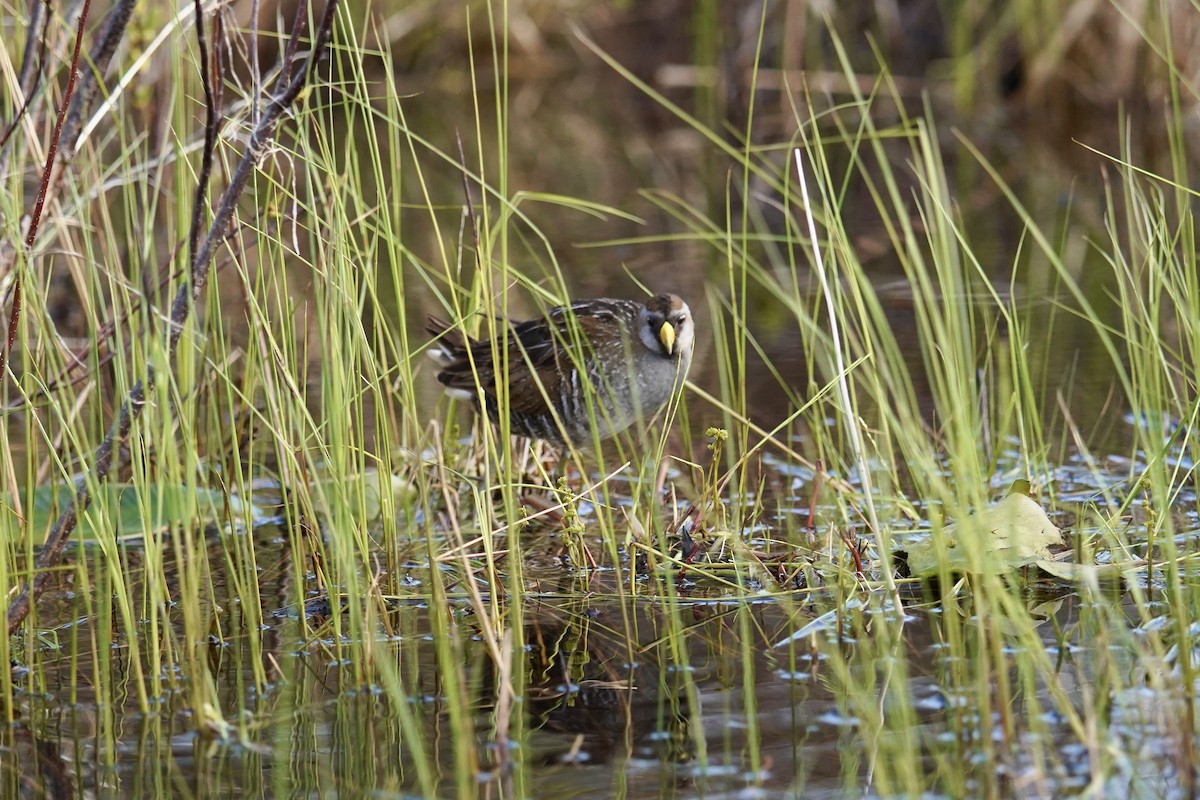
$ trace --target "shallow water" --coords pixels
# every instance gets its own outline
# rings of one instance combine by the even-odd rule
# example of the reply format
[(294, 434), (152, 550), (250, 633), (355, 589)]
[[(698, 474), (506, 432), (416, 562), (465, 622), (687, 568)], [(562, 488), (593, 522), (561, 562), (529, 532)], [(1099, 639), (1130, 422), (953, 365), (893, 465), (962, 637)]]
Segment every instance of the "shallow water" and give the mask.
[[(495, 741), (496, 719), (506, 703), (471, 600), (451, 589), (445, 618), (434, 615), (427, 564), (412, 556), (400, 564), (407, 591), (394, 597), (375, 626), (373, 657), (390, 663), (405, 699), (396, 706), (396, 690), (369, 680), (328, 626), (330, 603), (313, 588), (306, 608), (294, 605), (293, 571), (287, 555), (280, 529), (266, 525), (250, 534), (212, 535), (206, 546), (213, 565), (210, 637), (188, 643), (177, 606), (164, 608), (156, 636), (169, 670), (147, 675), (153, 626), (140, 623), (138, 659), (111, 616), (110, 586), (92, 551), (86, 554), (95, 592), (77, 592), (78, 579), (59, 581), (38, 610), (38, 672), (20, 677), (14, 703), (18, 721), (3, 741), (5, 797), (419, 797), (432, 784), (439, 795), (538, 797), (827, 797), (904, 794), (903, 786), (879, 784), (870, 749), (891, 736), (911, 738), (922, 760), (918, 773), (958, 775), (929, 784), (930, 795), (1059, 796), (1097, 787), (1144, 796), (1179, 796), (1180, 716), (1189, 706), (1178, 667), (1165, 658), (1154, 682), (1126, 677), (1112, 696), (1096, 663), (1136, 672), (1148, 663), (1135, 642), (1170, 630), (1168, 604), (1132, 600), (1133, 587), (1113, 584), (1094, 595), (1044, 579), (1030, 581), (1022, 595), (1026, 607), (1040, 609), (1039, 639), (1057, 666), (1052, 687), (1038, 680), (1013, 694), (1019, 704), (980, 712), (978, 689), (959, 672), (964, 657), (996, 658), (985, 640), (970, 641), (970, 599), (963, 599), (968, 641), (951, 643), (941, 607), (926, 600), (920, 584), (905, 585), (903, 638), (867, 665), (854, 658), (879, 627), (898, 618), (878, 592), (844, 598), (834, 587), (772, 595), (735, 594), (696, 571), (677, 577), (672, 601), (626, 570), (568, 571), (552, 552), (554, 540), (528, 533), (527, 593), (518, 612), (507, 602), (505, 620), (521, 619), (508, 741)], [(266, 616), (261, 627), (248, 625), (219, 566), (234, 537), (255, 543)], [(1107, 749), (1100, 751), (1055, 708), (1093, 706), (1100, 696), (1108, 707)], [(212, 709), (201, 721), (196, 706), (188, 653), (205, 660), (214, 677)], [(1097, 474), (1061, 467), (1059, 492), (1094, 494)], [(1024, 648), (1015, 638), (1000, 651), (1011, 681), (1019, 681)], [(141, 549), (133, 545), (125, 555), (132, 596), (140, 596)], [(1114, 614), (1127, 625), (1126, 636), (1088, 633), (1102, 616), (1110, 632)], [(452, 699), (466, 691), (468, 720), (456, 720)], [(88, 688), (101, 679), (116, 691), (98, 699)], [(446, 620), (453, 624), (455, 646), (446, 651)], [(1138, 762), (1122, 763), (1113, 753), (1137, 754)], [(1153, 599), (1159, 580), (1145, 582)], [(320, 635), (306, 635), (305, 619)]]

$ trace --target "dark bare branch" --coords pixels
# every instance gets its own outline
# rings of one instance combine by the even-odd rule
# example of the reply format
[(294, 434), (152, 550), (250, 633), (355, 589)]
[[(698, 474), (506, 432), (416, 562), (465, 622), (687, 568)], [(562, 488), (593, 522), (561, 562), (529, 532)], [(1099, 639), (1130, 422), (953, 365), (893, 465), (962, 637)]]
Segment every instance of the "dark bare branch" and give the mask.
[(5, 172), (9, 152), (7, 146), (13, 133), (29, 109), (40, 85), (42, 70), (48, 45), (46, 38), (49, 17), (47, 4), (41, 0), (32, 0), (25, 45), (18, 77), (18, 86), (24, 99), (21, 107), (0, 137), (0, 176)]

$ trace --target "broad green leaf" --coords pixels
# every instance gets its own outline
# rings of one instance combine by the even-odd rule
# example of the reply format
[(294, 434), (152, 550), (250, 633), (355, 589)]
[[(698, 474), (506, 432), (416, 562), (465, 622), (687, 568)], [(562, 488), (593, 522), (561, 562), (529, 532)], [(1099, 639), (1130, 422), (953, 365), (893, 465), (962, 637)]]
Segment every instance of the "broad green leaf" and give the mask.
[[(215, 490), (182, 486), (139, 486), (131, 484), (103, 484), (94, 495), (89, 510), (80, 518), (73, 539), (93, 542), (97, 537), (101, 519), (106, 523), (103, 527), (119, 540), (137, 539), (162, 533), (174, 525), (190, 521), (204, 525), (224, 523), (227, 519), (239, 520), (248, 510), (252, 522), (262, 521), (266, 515), (255, 506), (234, 495), (227, 495)], [(18, 505), (11, 496), (0, 497), (0, 517), (4, 518), (2, 528), (12, 531), (30, 529), (36, 541), (44, 536), (74, 494), (73, 487), (37, 487), (31, 497), (23, 497), (23, 509), (27, 519), (22, 521), (17, 514)]]
[(1014, 492), (960, 524), (951, 524), (944, 527), (941, 534), (943, 545), (940, 549), (933, 533), (909, 544), (907, 550), (910, 575), (925, 577), (937, 574), (941, 566), (940, 559), (944, 559), (946, 568), (953, 572), (964, 573), (978, 572), (993, 574), (1010, 571), (1053, 556), (1049, 547), (1063, 544), (1061, 530), (1052, 524), (1039, 504), (1024, 493)]

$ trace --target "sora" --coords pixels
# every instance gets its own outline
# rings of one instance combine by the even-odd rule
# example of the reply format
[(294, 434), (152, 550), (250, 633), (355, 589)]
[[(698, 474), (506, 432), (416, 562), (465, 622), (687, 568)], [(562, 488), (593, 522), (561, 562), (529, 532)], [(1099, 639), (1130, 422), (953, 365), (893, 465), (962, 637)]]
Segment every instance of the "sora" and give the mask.
[(430, 317), (426, 331), (439, 339), (432, 353), (443, 369), (436, 376), (450, 395), (479, 402), (480, 390), (487, 415), (495, 422), (502, 410), (497, 391), (502, 382), (507, 386), (507, 408), (513, 433), (563, 446), (569, 443), (583, 447), (618, 434), (639, 420), (646, 420), (681, 390), (694, 350), (694, 325), (688, 305), (675, 294), (659, 294), (644, 303), (620, 299), (590, 299), (551, 309), (543, 318), (509, 324), (506, 353), (500, 352), (501, 342), (471, 339), (445, 321)]

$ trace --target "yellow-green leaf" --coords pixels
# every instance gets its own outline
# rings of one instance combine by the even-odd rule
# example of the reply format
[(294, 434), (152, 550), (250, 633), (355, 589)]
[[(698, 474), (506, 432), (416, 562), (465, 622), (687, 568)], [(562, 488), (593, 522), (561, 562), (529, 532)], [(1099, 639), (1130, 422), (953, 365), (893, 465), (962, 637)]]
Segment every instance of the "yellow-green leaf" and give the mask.
[(947, 525), (941, 530), (941, 546), (933, 533), (908, 544), (907, 551), (910, 574), (923, 577), (937, 574), (943, 565), (951, 572), (993, 574), (1010, 571), (1051, 556), (1050, 547), (1064, 543), (1060, 529), (1053, 525), (1040, 505), (1026, 494), (1013, 492), (997, 503), (977, 513), (960, 523)]

